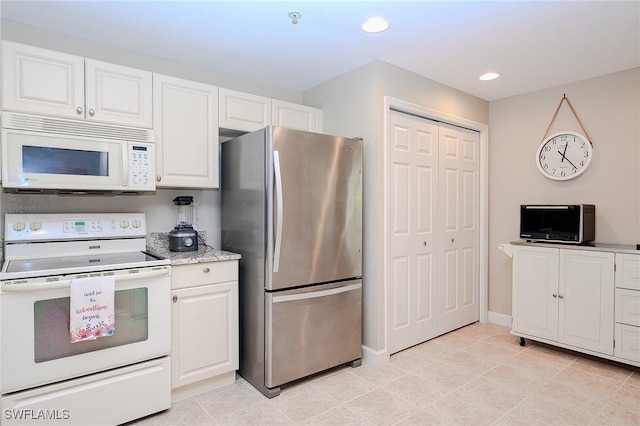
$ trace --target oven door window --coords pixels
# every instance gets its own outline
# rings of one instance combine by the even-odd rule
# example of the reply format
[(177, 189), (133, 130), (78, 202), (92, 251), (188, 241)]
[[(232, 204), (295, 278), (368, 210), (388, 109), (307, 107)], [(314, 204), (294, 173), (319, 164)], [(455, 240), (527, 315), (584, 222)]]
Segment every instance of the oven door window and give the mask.
[(35, 301), (34, 306), (34, 362), (39, 363), (80, 354), (138, 342), (147, 340), (149, 327), (148, 298), (147, 287), (126, 290), (115, 291), (114, 301), (115, 307), (115, 330), (113, 335), (75, 343), (70, 343), (70, 297)]

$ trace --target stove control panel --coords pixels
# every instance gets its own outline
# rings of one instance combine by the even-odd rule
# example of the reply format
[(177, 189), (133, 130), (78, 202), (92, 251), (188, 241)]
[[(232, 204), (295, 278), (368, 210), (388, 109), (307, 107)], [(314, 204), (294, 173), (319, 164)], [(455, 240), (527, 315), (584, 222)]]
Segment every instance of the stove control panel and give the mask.
[(76, 213), (71, 214), (5, 214), (5, 241), (9, 242), (28, 241), (50, 241), (61, 240), (142, 237), (146, 236), (146, 222), (144, 213)]

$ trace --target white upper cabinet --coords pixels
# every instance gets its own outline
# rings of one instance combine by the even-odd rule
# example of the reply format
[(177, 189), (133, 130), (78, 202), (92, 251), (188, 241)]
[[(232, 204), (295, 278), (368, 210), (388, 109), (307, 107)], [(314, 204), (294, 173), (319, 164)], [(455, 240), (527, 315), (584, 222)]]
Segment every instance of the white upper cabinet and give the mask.
[(244, 132), (251, 132), (265, 127), (269, 125), (281, 126), (313, 132), (322, 132), (322, 111), (316, 108), (294, 103), (278, 100), (228, 89), (220, 88), (219, 103), (219, 124), (221, 129), (234, 130)]
[(2, 53), (2, 109), (17, 111), (132, 126), (151, 128), (153, 119), (152, 100), (152, 72), (92, 60), (81, 57), (12, 42), (4, 41)]
[(219, 95), (219, 124), (220, 128), (249, 132), (263, 128), (271, 123), (271, 99), (269, 98), (236, 91), (228, 89), (220, 88)]
[(2, 109), (40, 113), (72, 118), (84, 117), (84, 58), (11, 42), (4, 41), (2, 45)]
[(86, 108), (86, 119), (96, 121), (114, 123), (151, 128), (153, 120), (152, 89), (152, 73), (150, 72), (99, 61), (86, 59), (85, 64)]
[(316, 108), (306, 106), (289, 102), (274, 99), (272, 102), (273, 117), (272, 124), (276, 126), (282, 126), (301, 130), (322, 133), (322, 111)]
[(207, 188), (218, 188), (219, 182), (218, 101), (218, 87), (210, 85), (158, 74), (154, 74), (154, 129), (156, 133), (156, 187)]

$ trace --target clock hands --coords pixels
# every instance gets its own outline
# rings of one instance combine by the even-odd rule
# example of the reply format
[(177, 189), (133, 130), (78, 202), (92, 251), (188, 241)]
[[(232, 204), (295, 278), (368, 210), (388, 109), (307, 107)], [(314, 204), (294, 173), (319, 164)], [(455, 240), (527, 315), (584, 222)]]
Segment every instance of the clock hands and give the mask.
[[(566, 158), (566, 153), (568, 146), (568, 141), (565, 145), (563, 153), (561, 153), (562, 158), (561, 161), (562, 163)], [(569, 161), (568, 158), (567, 161)], [(559, 150), (558, 152), (560, 153)]]
[(568, 146), (565, 146), (564, 153), (563, 152), (557, 151), (562, 157), (561, 163), (562, 162), (565, 160), (569, 162), (576, 170), (577, 168), (565, 155), (567, 147)]

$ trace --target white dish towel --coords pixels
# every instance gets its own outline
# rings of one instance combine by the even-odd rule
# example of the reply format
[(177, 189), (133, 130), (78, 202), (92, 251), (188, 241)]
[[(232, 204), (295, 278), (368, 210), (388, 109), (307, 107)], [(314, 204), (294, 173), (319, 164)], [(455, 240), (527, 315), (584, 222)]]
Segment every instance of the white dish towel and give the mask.
[(98, 276), (97, 277), (77, 278), (71, 280), (70, 287), (71, 292), (70, 299), (70, 334), (71, 344), (84, 340), (93, 340), (99, 337), (109, 336), (113, 334), (115, 327), (114, 294), (115, 290), (115, 276)]

